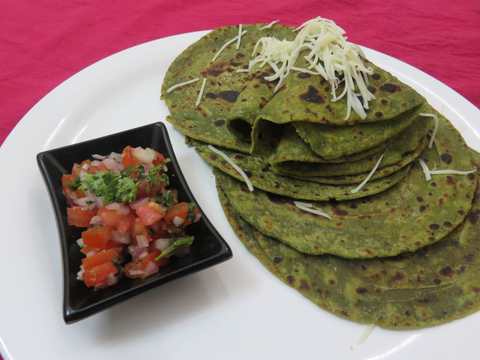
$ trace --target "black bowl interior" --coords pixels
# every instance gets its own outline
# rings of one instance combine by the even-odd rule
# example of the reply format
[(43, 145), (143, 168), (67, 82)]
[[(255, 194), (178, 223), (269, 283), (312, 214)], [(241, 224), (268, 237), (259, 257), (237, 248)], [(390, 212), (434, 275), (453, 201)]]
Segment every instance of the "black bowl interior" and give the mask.
[(61, 180), (62, 174), (69, 173), (73, 164), (91, 158), (91, 154), (108, 154), (113, 151), (120, 152), (127, 145), (153, 148), (171, 159), (169, 170), (171, 187), (177, 189), (180, 201), (196, 202), (184, 179), (174, 154), (165, 126), (161, 122), (149, 125), (77, 144), (51, 150), (38, 154), (37, 159), (40, 169), (46, 183), (55, 212), (62, 250), (64, 278), (64, 318), (66, 323), (71, 323), (96, 313), (151, 288), (224, 261), (232, 257), (232, 252), (228, 245), (218, 233), (203, 213), (200, 221), (188, 227), (188, 231), (195, 239), (189, 255), (179, 258), (174, 258), (167, 267), (161, 268), (160, 272), (144, 280), (122, 277), (116, 285), (105, 289), (97, 290), (89, 289), (80, 281), (76, 279), (83, 256), (80, 252), (76, 240), (80, 237), (81, 229), (72, 227), (67, 224), (66, 210), (67, 205), (62, 191)]

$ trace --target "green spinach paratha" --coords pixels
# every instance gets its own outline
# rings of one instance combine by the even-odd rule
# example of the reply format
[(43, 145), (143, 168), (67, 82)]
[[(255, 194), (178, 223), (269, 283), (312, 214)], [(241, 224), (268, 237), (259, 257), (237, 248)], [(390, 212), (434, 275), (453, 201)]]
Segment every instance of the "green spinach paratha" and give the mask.
[[(315, 255), (327, 253), (349, 258), (365, 258), (394, 256), (404, 252), (413, 251), (440, 240), (461, 223), (470, 209), (477, 181), (476, 175), (437, 175), (428, 183), (420, 166), (415, 164), (407, 177), (396, 186), (374, 196), (357, 200), (334, 202), (320, 202), (315, 205), (331, 216), (331, 220), (302, 211), (293, 204), (291, 199), (275, 197), (259, 190), (252, 192), (245, 191), (243, 184), (230, 177), (217, 175), (221, 187), (235, 211), (246, 221), (262, 233), (277, 239), (301, 252)], [(473, 166), (471, 157), (467, 147), (460, 135), (445, 119), (439, 122), (438, 132), (435, 140), (436, 148), (428, 149), (422, 156), (431, 169), (435, 167), (443, 168), (448, 167), (459, 170), (470, 170)]]
[(478, 236), (480, 229), (480, 194), (478, 194), (466, 221), (441, 241), (414, 253), (385, 259), (359, 260), (350, 260), (328, 255), (314, 256), (303, 254), (259, 232), (237, 215), (225, 196), (219, 188), (219, 196), (227, 218), (241, 241), (247, 248), (264, 266), (281, 280), (298, 291), (318, 306), (339, 316), (354, 321), (367, 324), (372, 324), (391, 329), (416, 329), (445, 323), (470, 314), (480, 309), (480, 242)]

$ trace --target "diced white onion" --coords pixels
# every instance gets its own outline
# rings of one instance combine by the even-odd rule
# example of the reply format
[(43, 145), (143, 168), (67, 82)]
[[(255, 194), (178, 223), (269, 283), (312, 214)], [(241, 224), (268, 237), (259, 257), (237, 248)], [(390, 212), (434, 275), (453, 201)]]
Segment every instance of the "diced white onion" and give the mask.
[(84, 273), (83, 265), (80, 270), (77, 274), (77, 280), (82, 281), (83, 281), (83, 277)]
[(253, 186), (250, 180), (243, 170), (236, 164), (223, 152), (211, 145), (208, 145), (208, 148), (212, 151), (220, 156), (226, 161), (238, 172), (245, 182), (250, 192), (253, 192), (254, 190)]
[(122, 160), (122, 155), (118, 153), (114, 152), (113, 152), (109, 155), (109, 159), (110, 158), (118, 162), (121, 162)]
[(138, 208), (143, 206), (149, 203), (150, 200), (147, 196), (146, 198), (142, 198), (138, 200), (133, 203), (130, 204), (130, 207), (135, 210), (139, 209)]
[(129, 270), (128, 273), (129, 275), (133, 276), (137, 276), (141, 275), (140, 276), (144, 274), (144, 271), (142, 270)]
[(121, 203), (111, 203), (107, 205), (104, 207), (110, 210), (113, 210), (117, 212), (122, 215), (126, 215), (130, 213), (130, 211), (129, 207)]
[(102, 220), (100, 216), (96, 215), (97, 216), (92, 217), (90, 221), (90, 225), (100, 225), (102, 224)]
[(111, 158), (107, 158), (102, 161), (105, 166), (108, 170), (115, 171), (120, 171), (124, 169), (124, 167), (122, 163), (115, 160)]
[(82, 248), (84, 247), (84, 243), (82, 238), (78, 238), (76, 242), (79, 247)]
[(320, 209), (313, 206), (313, 204), (298, 201), (294, 201), (294, 205), (298, 208), (306, 212), (325, 217), (326, 218), (331, 219), (331, 216)]
[(81, 198), (73, 199), (73, 202), (77, 205), (83, 208), (88, 209), (94, 208), (96, 204), (96, 197), (92, 195), (88, 195), (86, 196)]
[(149, 243), (147, 237), (143, 235), (136, 235), (136, 240), (138, 248), (139, 247), (144, 248), (148, 247)]
[(119, 209), (120, 205), (119, 203), (111, 203), (107, 205), (106, 204), (106, 208), (110, 210), (115, 210), (115, 211)]
[(147, 277), (158, 272), (159, 268), (157, 264), (153, 261), (150, 261), (147, 265), (145, 269), (144, 277)]
[(130, 240), (130, 235), (127, 233), (125, 233), (117, 231), (113, 231), (112, 233), (112, 237), (113, 241), (114, 241), (121, 244), (130, 244), (131, 238)]
[(154, 244), (155, 248), (161, 251), (165, 250), (170, 244), (171, 240), (172, 239), (164, 238), (160, 238), (156, 240), (155, 240)]
[(201, 87), (198, 94), (195, 105), (195, 107), (198, 107), (200, 103), (203, 96), (203, 94), (206, 84), (206, 78), (203, 78), (202, 82)]
[(137, 159), (143, 163), (147, 164), (151, 164), (155, 159), (156, 154), (155, 151), (149, 148), (144, 149), (141, 147), (137, 147), (132, 150), (132, 155)]
[(107, 277), (107, 286), (111, 286), (116, 284), (117, 283), (119, 278), (117, 278), (119, 277), (115, 275), (117, 274), (109, 274)]
[(92, 157), (93, 158), (97, 160), (103, 160), (107, 157), (102, 155), (97, 154), (93, 154)]
[(147, 248), (146, 247), (142, 247), (130, 245), (129, 247), (128, 245), (128, 251), (134, 260), (139, 258), (142, 254), (147, 252)]
[(418, 115), (426, 117), (430, 117), (434, 119), (434, 128), (429, 141), (428, 148), (431, 148), (433, 145), (436, 134), (438, 129), (439, 121), (438, 117), (436, 114), (428, 113), (421, 113)]
[(173, 91), (178, 88), (191, 84), (196, 82), (201, 79), (199, 78), (194, 78), (194, 79), (179, 83), (175, 85), (174, 85), (167, 89), (167, 94)]
[(173, 224), (177, 227), (181, 226), (184, 222), (184, 219), (180, 217), (176, 216), (175, 216), (172, 221)]
[(373, 168), (364, 180), (355, 188), (351, 190), (351, 193), (356, 193), (358, 192), (364, 187), (374, 174), (379, 166), (385, 154), (384, 152), (380, 157), (377, 162)]

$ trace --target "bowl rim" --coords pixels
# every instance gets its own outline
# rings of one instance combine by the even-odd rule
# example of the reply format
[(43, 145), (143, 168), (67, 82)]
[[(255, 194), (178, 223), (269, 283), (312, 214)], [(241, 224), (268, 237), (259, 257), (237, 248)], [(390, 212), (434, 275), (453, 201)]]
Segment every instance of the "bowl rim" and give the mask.
[[(231, 259), (233, 255), (231, 248), (210, 221), (201, 208), (186, 181), (177, 159), (165, 124), (160, 121), (80, 142), (43, 151), (36, 155), (37, 164), (41, 173), (49, 195), (50, 201), (54, 209), (55, 219), (61, 247), (63, 279), (63, 316), (65, 323), (70, 324), (91, 316), (108, 308), (155, 287)], [(52, 152), (64, 151), (114, 137), (121, 136), (150, 128), (159, 128), (162, 140), (167, 150), (167, 154), (173, 169), (172, 169), (188, 199), (196, 204), (202, 213), (201, 221), (205, 224), (208, 230), (221, 247), (217, 252), (200, 260), (195, 261), (181, 268), (168, 273), (159, 278), (152, 277), (144, 279), (139, 283), (130, 288), (111, 295), (92, 304), (86, 305), (78, 309), (72, 309), (69, 302), (71, 298), (70, 290), (69, 257), (68, 239), (66, 234), (69, 225), (63, 220), (64, 207), (60, 203), (55, 191), (58, 187), (47, 168), (46, 163), (53, 160)]]

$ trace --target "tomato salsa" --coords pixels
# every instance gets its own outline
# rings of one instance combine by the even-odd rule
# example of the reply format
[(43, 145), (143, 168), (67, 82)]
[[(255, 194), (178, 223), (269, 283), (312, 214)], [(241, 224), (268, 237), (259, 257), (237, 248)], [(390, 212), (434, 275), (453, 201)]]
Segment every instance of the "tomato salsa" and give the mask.
[(176, 190), (169, 187), (167, 160), (161, 153), (149, 148), (126, 146), (121, 154), (112, 152), (109, 156), (92, 155), (92, 160), (85, 160), (78, 164), (74, 164), (71, 173), (62, 176), (62, 188), (67, 201), (67, 219), (69, 225), (83, 229), (81, 237), (77, 242), (84, 256), (77, 278), (90, 288), (98, 289), (116, 284), (121, 276), (143, 279), (158, 272), (160, 268), (168, 264), (172, 256), (181, 256), (188, 253), (194, 237), (186, 234), (185, 227), (200, 220), (200, 211), (194, 204), (178, 201)]

